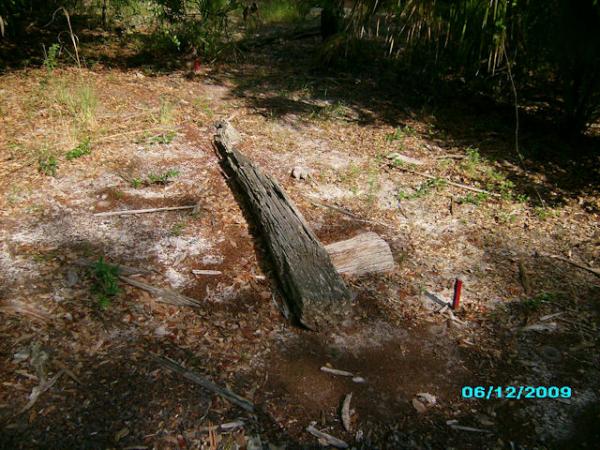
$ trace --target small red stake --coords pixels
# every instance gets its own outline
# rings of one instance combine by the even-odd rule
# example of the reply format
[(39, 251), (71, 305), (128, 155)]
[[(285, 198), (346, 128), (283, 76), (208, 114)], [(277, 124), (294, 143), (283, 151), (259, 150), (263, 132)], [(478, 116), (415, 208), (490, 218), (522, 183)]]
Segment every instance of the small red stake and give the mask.
[(454, 294), (452, 302), (452, 309), (456, 311), (459, 307), (462, 288), (462, 284), (463, 284), (462, 280), (461, 280), (457, 278), (455, 281), (454, 292)]

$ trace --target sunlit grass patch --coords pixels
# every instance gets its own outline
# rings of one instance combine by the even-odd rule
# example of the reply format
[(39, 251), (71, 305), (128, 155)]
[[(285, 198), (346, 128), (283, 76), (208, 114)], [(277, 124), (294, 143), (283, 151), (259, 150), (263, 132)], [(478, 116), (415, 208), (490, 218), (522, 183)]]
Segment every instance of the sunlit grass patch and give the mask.
[(51, 100), (53, 100), (59, 105), (63, 107), (67, 115), (89, 128), (95, 124), (96, 112), (99, 103), (96, 91), (93, 85), (87, 82), (81, 82), (74, 85), (65, 80), (61, 80), (54, 84), (49, 84), (47, 89), (51, 90)]
[(259, 19), (261, 23), (266, 24), (297, 22), (303, 19), (307, 12), (306, 7), (300, 1), (280, 0), (269, 0), (259, 3)]
[(155, 119), (157, 123), (161, 125), (168, 126), (172, 125), (174, 123), (175, 115), (175, 110), (174, 106), (168, 99), (162, 98), (159, 108), (158, 114)]

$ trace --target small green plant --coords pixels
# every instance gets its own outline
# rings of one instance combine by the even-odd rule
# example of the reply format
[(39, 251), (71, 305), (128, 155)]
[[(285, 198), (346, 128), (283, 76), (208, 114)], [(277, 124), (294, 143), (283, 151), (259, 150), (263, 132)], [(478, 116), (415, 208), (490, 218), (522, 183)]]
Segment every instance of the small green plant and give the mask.
[(148, 184), (161, 184), (165, 185), (171, 182), (173, 177), (174, 178), (179, 175), (179, 171), (173, 169), (169, 169), (169, 170), (161, 174), (156, 174), (152, 173), (148, 174), (147, 181)]
[(178, 134), (174, 131), (170, 131), (163, 133), (150, 137), (148, 141), (151, 144), (167, 144), (171, 143), (176, 136)]
[(515, 201), (519, 203), (525, 203), (529, 202), (530, 199), (528, 195), (524, 194), (516, 194), (514, 197)]
[(132, 187), (136, 189), (140, 188), (144, 183), (142, 179), (138, 178), (132, 178), (130, 182)]
[(557, 215), (556, 211), (552, 209), (547, 207), (538, 206), (533, 209), (536, 216), (541, 220), (545, 220), (549, 218)]
[(552, 303), (562, 298), (562, 295), (559, 293), (548, 292), (544, 291), (531, 298), (523, 300), (521, 304), (528, 311), (533, 312), (539, 310), (543, 303)]
[(318, 106), (310, 113), (310, 118), (314, 120), (320, 119), (321, 120), (330, 120), (341, 119), (348, 115), (349, 109), (343, 102), (337, 101), (336, 102), (322, 106)]
[(338, 178), (341, 183), (354, 185), (361, 172), (361, 168), (357, 165), (355, 163), (351, 162), (345, 171), (338, 176)]
[(57, 43), (53, 43), (48, 49), (47, 54), (44, 47), (45, 56), (43, 63), (44, 66), (50, 74), (58, 66), (57, 62), (60, 50), (60, 45)]
[(41, 156), (38, 162), (38, 168), (41, 173), (47, 176), (55, 177), (58, 169), (58, 162), (57, 158), (53, 155), (44, 155), (46, 156)]
[(461, 167), (467, 174), (472, 177), (476, 175), (478, 171), (479, 167), (482, 162), (482, 159), (479, 152), (477, 148), (470, 147), (466, 149), (466, 158), (461, 162)]
[(369, 171), (368, 186), (367, 202), (371, 207), (377, 198), (377, 194), (381, 188), (381, 184), (380, 183), (377, 169), (372, 169)]
[(90, 140), (91, 139), (87, 138), (78, 145), (78, 146), (67, 152), (66, 157), (67, 160), (71, 160), (79, 158), (83, 156), (91, 154), (91, 145)]
[(109, 264), (104, 261), (103, 257), (100, 257), (91, 267), (91, 273), (93, 281), (92, 290), (98, 299), (98, 303), (101, 309), (107, 309), (110, 305), (112, 299), (120, 293), (120, 289), (118, 285), (119, 267), (114, 265)]
[(179, 222), (174, 225), (173, 226), (170, 231), (170, 235), (175, 237), (180, 236), (183, 232), (187, 225), (185, 222)]
[(397, 195), (399, 200), (411, 200), (424, 197), (433, 191), (441, 188), (445, 187), (447, 183), (445, 180), (439, 178), (428, 180), (417, 187), (413, 193), (407, 193), (403, 191), (399, 191)]
[(417, 133), (415, 129), (408, 125), (401, 127), (397, 127), (393, 132), (386, 135), (386, 141), (391, 142), (403, 139), (405, 137), (415, 136)]
[(482, 192), (481, 193), (477, 193), (475, 194), (469, 193), (465, 196), (458, 199), (456, 203), (463, 204), (468, 204), (479, 205), (488, 200), (490, 196), (486, 193)]
[(205, 114), (207, 115), (210, 120), (214, 117), (214, 112), (211, 108), (209, 102), (201, 98), (196, 98), (193, 102), (194, 106), (200, 110)]

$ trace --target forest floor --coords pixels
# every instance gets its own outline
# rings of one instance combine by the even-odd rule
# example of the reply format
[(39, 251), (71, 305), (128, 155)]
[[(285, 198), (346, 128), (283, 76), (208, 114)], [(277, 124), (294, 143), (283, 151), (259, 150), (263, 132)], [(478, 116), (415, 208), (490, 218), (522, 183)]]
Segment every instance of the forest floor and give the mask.
[[(522, 167), (515, 155), (511, 110), (480, 98), (419, 102), (414, 91), (369, 76), (324, 74), (310, 70), (315, 39), (264, 47), (231, 64), (205, 65), (192, 77), (183, 69), (120, 65), (132, 49), (82, 39), (82, 54), (89, 68), (31, 68), (3, 72), (0, 83), (0, 449), (129, 448), (261, 448), (318, 448), (318, 439), (305, 431), (309, 423), (357, 448), (421, 449), (596, 448), (600, 427), (600, 278), (550, 254), (590, 267), (600, 266), (598, 156), (556, 159), (551, 149), (575, 153), (577, 149), (523, 122), (523, 147), (531, 149)], [(356, 296), (352, 321), (316, 334), (290, 325), (280, 311), (281, 298), (274, 284), (259, 234), (247, 222), (225, 179), (211, 145), (216, 120), (228, 117), (244, 138), (239, 149), (280, 182), (324, 244), (346, 239), (365, 231), (377, 231), (391, 246), (397, 267), (390, 273), (346, 279)], [(100, 259), (149, 271), (135, 277), (156, 286), (174, 289), (201, 302), (201, 308), (168, 305), (141, 289), (123, 283), (111, 302), (100, 304), (90, 272), (80, 262)], [(462, 386), (570, 386), (571, 398), (463, 399)], [(252, 415), (157, 364), (151, 353), (165, 356), (253, 401), (258, 411)], [(98, 212), (198, 204), (197, 209), (102, 218)], [(450, 300), (456, 277), (464, 281), (462, 305), (454, 314), (431, 298)], [(352, 430), (344, 430), (340, 417), (340, 402), (352, 392)], [(319, 370), (324, 365), (353, 372), (367, 381), (361, 384)], [(448, 184), (447, 180), (491, 191), (499, 196), (479, 194)], [(312, 201), (345, 208), (364, 221), (315, 205)], [(308, 181), (289, 176), (294, 166), (311, 170)], [(209, 427), (239, 420), (244, 424), (233, 431)], [(221, 271), (217, 276), (195, 275), (193, 269)], [(419, 160), (420, 166), (398, 162), (403, 156)], [(422, 392), (435, 396), (435, 405), (423, 400)], [(533, 185), (546, 203), (541, 206)]]

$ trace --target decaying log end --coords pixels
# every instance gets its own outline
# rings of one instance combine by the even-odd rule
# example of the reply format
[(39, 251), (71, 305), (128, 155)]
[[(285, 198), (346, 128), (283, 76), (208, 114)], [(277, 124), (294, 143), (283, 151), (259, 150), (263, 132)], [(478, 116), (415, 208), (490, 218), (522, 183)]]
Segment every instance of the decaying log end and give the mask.
[(214, 137), (216, 145), (220, 145), (220, 150), (228, 153), (232, 151), (234, 146), (241, 142), (241, 136), (237, 130), (226, 120), (219, 120), (214, 124), (216, 131), (215, 137)]
[(214, 142), (222, 164), (245, 198), (247, 211), (254, 220), (260, 229), (270, 255), (280, 287), (292, 314), (301, 324), (310, 329), (322, 329), (342, 320), (350, 312), (351, 294), (334, 266), (328, 253), (305, 221), (300, 212), (275, 180), (237, 150), (234, 146), (242, 140), (239, 134), (226, 120), (215, 123), (216, 131)]

